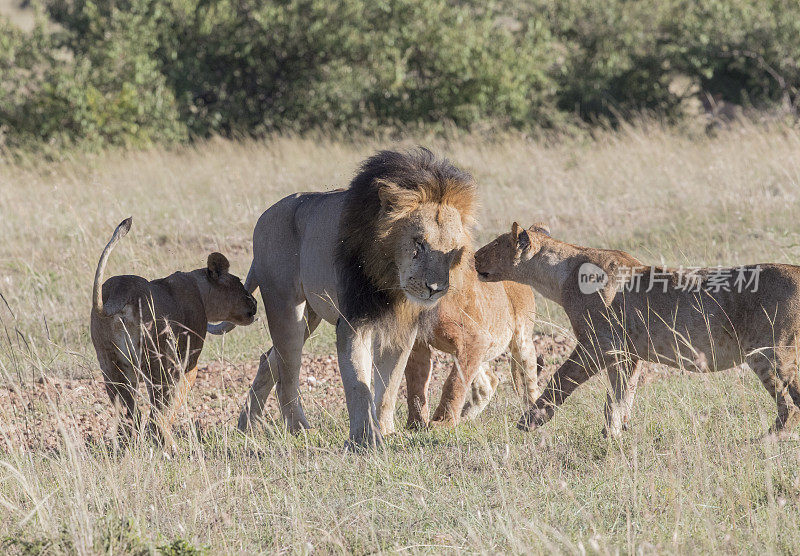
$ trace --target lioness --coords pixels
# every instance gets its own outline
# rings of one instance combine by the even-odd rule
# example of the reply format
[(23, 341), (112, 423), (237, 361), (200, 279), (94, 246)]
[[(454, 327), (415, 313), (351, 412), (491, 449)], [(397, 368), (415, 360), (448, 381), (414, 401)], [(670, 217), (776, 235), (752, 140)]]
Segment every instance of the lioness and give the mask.
[[(455, 362), (443, 386), (441, 399), (430, 425), (450, 427), (457, 425), (460, 418), (473, 419), (486, 407), (497, 387), (498, 379), (486, 364), (499, 356), (510, 347), (512, 379), (516, 389), (521, 392), (526, 407), (530, 407), (539, 395), (536, 349), (530, 337), (535, 311), (535, 302), (528, 287), (513, 282), (491, 283), (479, 282), (477, 273), (470, 269), (463, 286), (447, 296), (438, 304), (436, 324), (429, 339), (417, 341), (406, 366), (408, 413), (407, 428), (420, 428), (429, 424), (428, 390), (431, 376), (432, 358), (431, 347), (455, 356)], [(390, 409), (385, 413), (389, 418), (394, 412)], [(381, 423), (383, 429), (392, 427)]]
[[(165, 278), (149, 281), (142, 277), (131, 275), (114, 276), (103, 283), (103, 275), (108, 258), (114, 246), (130, 229), (133, 220), (129, 218), (119, 224), (101, 256), (95, 273), (91, 319), (91, 337), (104, 378), (107, 392), (116, 411), (121, 414), (124, 406), (128, 413), (119, 432), (130, 434), (139, 427), (141, 418), (135, 397), (140, 378), (144, 378), (155, 414), (155, 425), (150, 431), (169, 448), (174, 448), (174, 441), (169, 429), (174, 414), (197, 376), (196, 364), (203, 346), (208, 322), (227, 320), (246, 326), (254, 321), (257, 305), (252, 295), (246, 291), (239, 278), (229, 273), (229, 262), (221, 253), (209, 254), (207, 267), (189, 272), (177, 272)], [(180, 378), (176, 401), (169, 410), (174, 384)]]
[(552, 239), (546, 229), (536, 225), (525, 231), (515, 222), (511, 230), (477, 251), (476, 268), (484, 281), (512, 280), (528, 284), (564, 308), (580, 343), (551, 379), (542, 395), (518, 423), (522, 429), (533, 429), (549, 421), (555, 410), (577, 387), (604, 367), (608, 370), (611, 387), (605, 410), (606, 433), (617, 437), (628, 422), (642, 360), (703, 372), (722, 370), (748, 363), (778, 405), (778, 416), (769, 433), (785, 437), (800, 418), (800, 390), (797, 359), (800, 346), (800, 267), (780, 264), (766, 264), (726, 269), (671, 269), (644, 265), (626, 252), (582, 247)]
[[(432, 310), (453, 284), (457, 287), (465, 260), (464, 253), (472, 250), (471, 231), (476, 188), (472, 176), (422, 148), (407, 152), (382, 151), (365, 161), (347, 189), (321, 193), (300, 193), (285, 198), (263, 212), (253, 232), (253, 262), (244, 285), (252, 292), (260, 286), (273, 344), (259, 368), (239, 420), (240, 430), (261, 418), (264, 402), (277, 381), (277, 394), (286, 426), (294, 433), (309, 426), (300, 403), (299, 375), (303, 343), (323, 319), (336, 325), (338, 361), (345, 392), (350, 424), (348, 447), (380, 444), (383, 440), (378, 421), (386, 388), (395, 389), (402, 372), (419, 331), (425, 335), (433, 319)], [(232, 328), (225, 324), (208, 329), (217, 334)]]

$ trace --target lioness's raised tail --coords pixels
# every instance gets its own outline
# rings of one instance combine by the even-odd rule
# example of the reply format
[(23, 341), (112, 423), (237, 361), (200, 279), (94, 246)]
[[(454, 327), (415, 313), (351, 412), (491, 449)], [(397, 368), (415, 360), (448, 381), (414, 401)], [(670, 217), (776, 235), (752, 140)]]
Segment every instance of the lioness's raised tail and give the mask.
[[(224, 321), (216, 324), (207, 324), (207, 332), (213, 335), (221, 335), (231, 331), (237, 326), (233, 323), (228, 321)], [(245, 280), (244, 286), (248, 293), (253, 294), (258, 287), (257, 283), (254, 276), (254, 263), (252, 263)]]
[(104, 315), (102, 295), (102, 290), (103, 276), (109, 255), (117, 242), (128, 233), (132, 224), (132, 216), (121, 222), (116, 228), (110, 240), (103, 251), (97, 266), (93, 287), (93, 311)]

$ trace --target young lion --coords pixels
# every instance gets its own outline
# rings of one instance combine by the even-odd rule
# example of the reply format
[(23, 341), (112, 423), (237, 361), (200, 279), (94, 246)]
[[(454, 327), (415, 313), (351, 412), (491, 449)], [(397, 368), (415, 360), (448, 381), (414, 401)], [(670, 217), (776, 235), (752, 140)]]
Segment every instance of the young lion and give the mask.
[(428, 389), (431, 376), (431, 347), (455, 356), (456, 360), (443, 386), (441, 399), (430, 424), (451, 427), (457, 425), (461, 418), (474, 419), (486, 406), (496, 390), (498, 379), (485, 364), (500, 356), (510, 345), (512, 379), (517, 390), (521, 392), (526, 407), (531, 407), (540, 392), (537, 380), (537, 354), (530, 337), (535, 311), (535, 302), (528, 287), (513, 282), (493, 283), (480, 282), (473, 268), (468, 268), (469, 275), (463, 286), (443, 299), (437, 308), (437, 319), (429, 339), (417, 342), (407, 363), (405, 373), (407, 384), (408, 414), (407, 428), (420, 428), (429, 424)]
[(533, 408), (520, 418), (520, 429), (533, 429), (546, 423), (560, 404), (581, 384), (604, 367), (608, 370), (611, 387), (605, 410), (606, 432), (616, 437), (627, 425), (642, 360), (703, 372), (723, 370), (746, 363), (753, 369), (777, 404), (779, 414), (769, 433), (785, 438), (800, 419), (800, 389), (797, 359), (800, 342), (800, 266), (769, 264), (731, 268), (685, 270), (646, 266), (625, 252), (576, 246), (551, 238), (546, 229), (536, 226), (524, 231), (515, 222), (511, 230), (476, 252), (476, 267), (483, 281), (512, 280), (528, 284), (565, 309), (579, 343), (577, 347), (553, 376)]
[[(140, 377), (144, 378), (154, 410), (156, 426), (150, 431), (171, 449), (175, 446), (169, 429), (175, 411), (182, 402), (196, 376), (196, 364), (203, 345), (208, 322), (225, 320), (246, 326), (254, 321), (257, 305), (255, 299), (246, 291), (239, 278), (228, 273), (230, 263), (221, 253), (209, 254), (207, 268), (186, 272), (177, 272), (165, 278), (149, 281), (141, 277), (131, 275), (115, 276), (102, 283), (103, 274), (109, 256), (115, 244), (130, 231), (132, 219), (128, 218), (118, 225), (99, 261), (93, 287), (93, 305), (91, 315), (91, 337), (104, 377), (106, 389), (117, 412), (121, 413), (123, 404), (128, 413), (121, 432), (131, 433), (138, 428), (141, 418), (136, 401), (136, 391)], [(171, 411), (166, 411), (170, 404), (174, 383), (180, 378), (177, 397)]]

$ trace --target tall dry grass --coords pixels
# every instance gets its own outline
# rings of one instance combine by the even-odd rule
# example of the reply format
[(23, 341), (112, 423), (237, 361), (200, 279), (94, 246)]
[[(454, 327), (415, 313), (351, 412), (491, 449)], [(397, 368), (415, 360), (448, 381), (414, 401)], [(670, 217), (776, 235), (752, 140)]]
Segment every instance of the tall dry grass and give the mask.
[[(552, 422), (535, 434), (518, 433), (512, 426), (519, 413), (515, 396), (502, 393), (481, 422), (453, 431), (401, 435), (383, 452), (364, 456), (342, 455), (346, 415), (311, 407), (310, 418), (318, 428), (301, 439), (285, 438), (279, 426), (244, 439), (225, 427), (205, 439), (183, 439), (183, 454), (167, 462), (146, 443), (120, 456), (81, 442), (64, 426), (64, 449), (56, 453), (6, 453), (0, 456), (0, 537), (10, 536), (9, 549), (79, 552), (131, 552), (171, 544), (175, 550), (208, 545), (216, 552), (485, 551), (633, 552), (740, 551), (794, 552), (800, 544), (800, 470), (797, 445), (751, 443), (773, 420), (774, 404), (750, 374), (735, 372), (712, 376), (675, 376), (642, 389), (632, 430), (620, 444), (601, 439), (603, 384), (598, 380), (579, 391)], [(743, 124), (712, 137), (683, 135), (672, 129), (646, 123), (582, 140), (540, 143), (513, 136), (490, 143), (468, 137), (450, 141), (410, 137), (398, 143), (276, 137), (266, 141), (214, 141), (169, 152), (157, 150), (78, 157), (57, 163), (32, 160), (0, 163), (0, 335), (0, 369), (8, 383), (36, 375), (86, 376), (98, 370), (88, 337), (91, 279), (102, 247), (120, 219), (133, 214), (134, 228), (113, 253), (107, 273), (133, 273), (154, 277), (202, 266), (209, 251), (220, 250), (231, 258), (233, 271), (244, 275), (249, 264), (251, 230), (260, 212), (287, 193), (345, 186), (359, 161), (379, 148), (426, 144), (473, 172), (481, 186), (480, 242), (508, 228), (512, 220), (548, 222), (555, 236), (579, 244), (627, 249), (644, 261), (711, 266), (771, 261), (796, 262), (800, 253), (800, 133), (797, 129)], [(208, 343), (204, 358), (254, 359), (269, 340), (262, 324)], [(542, 328), (565, 324), (559, 309), (542, 303)], [(312, 339), (312, 350), (333, 351), (329, 327)], [(56, 408), (68, 425), (69, 407)]]
[[(472, 171), (480, 184), (481, 208), (479, 242), (507, 229), (512, 221), (549, 223), (554, 235), (571, 242), (626, 249), (645, 261), (708, 266), (773, 261), (794, 262), (800, 254), (796, 208), (800, 193), (800, 131), (785, 127), (767, 128), (744, 124), (713, 137), (688, 137), (652, 123), (601, 134), (593, 141), (542, 144), (511, 137), (491, 143), (468, 138), (452, 142), (412, 138), (396, 143), (366, 141), (351, 143), (281, 137), (259, 142), (214, 141), (170, 152), (156, 150), (71, 159), (57, 164), (32, 160), (20, 164), (0, 163), (0, 289), (17, 318), (16, 323), (24, 335), (31, 335), (65, 373), (88, 372), (95, 365), (89, 349), (86, 321), (92, 276), (102, 247), (120, 219), (134, 215), (133, 232), (114, 250), (107, 273), (133, 273), (153, 277), (202, 266), (209, 251), (220, 250), (231, 258), (233, 271), (244, 276), (249, 265), (252, 228), (260, 212), (288, 193), (346, 186), (359, 162), (377, 149), (425, 144)], [(263, 326), (240, 333), (232, 356), (252, 357), (252, 347), (266, 341)], [(84, 357), (76, 359), (58, 349), (67, 347)], [(328, 350), (327, 340), (317, 347)]]

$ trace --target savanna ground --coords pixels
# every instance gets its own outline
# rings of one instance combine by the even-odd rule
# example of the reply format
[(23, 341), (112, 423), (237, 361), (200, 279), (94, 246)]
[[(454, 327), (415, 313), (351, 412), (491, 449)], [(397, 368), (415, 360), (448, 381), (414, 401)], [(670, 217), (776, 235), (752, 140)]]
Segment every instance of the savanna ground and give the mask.
[[(249, 265), (252, 226), (263, 209), (290, 192), (346, 186), (358, 162), (378, 148), (425, 143), (473, 172), (480, 186), (479, 244), (508, 228), (512, 220), (549, 223), (554, 236), (576, 243), (625, 249), (646, 261), (686, 266), (797, 261), (800, 251), (800, 132), (788, 127), (741, 124), (712, 136), (684, 134), (653, 124), (641, 124), (590, 139), (537, 142), (511, 136), (490, 142), (475, 138), (341, 141), (279, 137), (264, 141), (213, 141), (169, 152), (157, 150), (78, 157), (55, 163), (35, 159), (0, 162), (0, 536), (5, 550), (30, 553), (165, 552), (455, 552), (796, 552), (800, 551), (800, 447), (796, 442), (767, 443), (756, 440), (774, 420), (775, 405), (749, 370), (702, 376), (678, 372), (655, 373), (640, 391), (631, 431), (618, 443), (601, 436), (605, 378), (596, 378), (577, 392), (547, 427), (530, 434), (514, 428), (521, 406), (511, 388), (505, 360), (496, 364), (505, 381), (481, 419), (452, 431), (404, 432), (390, 438), (385, 449), (362, 456), (344, 452), (346, 412), (335, 361), (332, 330), (327, 324), (309, 341), (303, 369), (303, 399), (314, 430), (294, 439), (276, 425), (244, 437), (235, 431), (235, 418), (268, 337), (264, 320), (206, 344), (199, 381), (182, 416), (181, 454), (167, 460), (147, 442), (115, 455), (107, 441), (112, 416), (88, 335), (91, 282), (99, 254), (117, 222), (133, 214), (133, 230), (114, 250), (107, 274), (132, 273), (153, 277), (202, 266), (209, 251), (220, 250), (231, 258), (233, 271), (244, 276)], [(572, 340), (560, 309), (542, 301), (536, 340), (551, 369), (560, 363)], [(438, 377), (446, 371), (447, 358), (439, 357)]]

